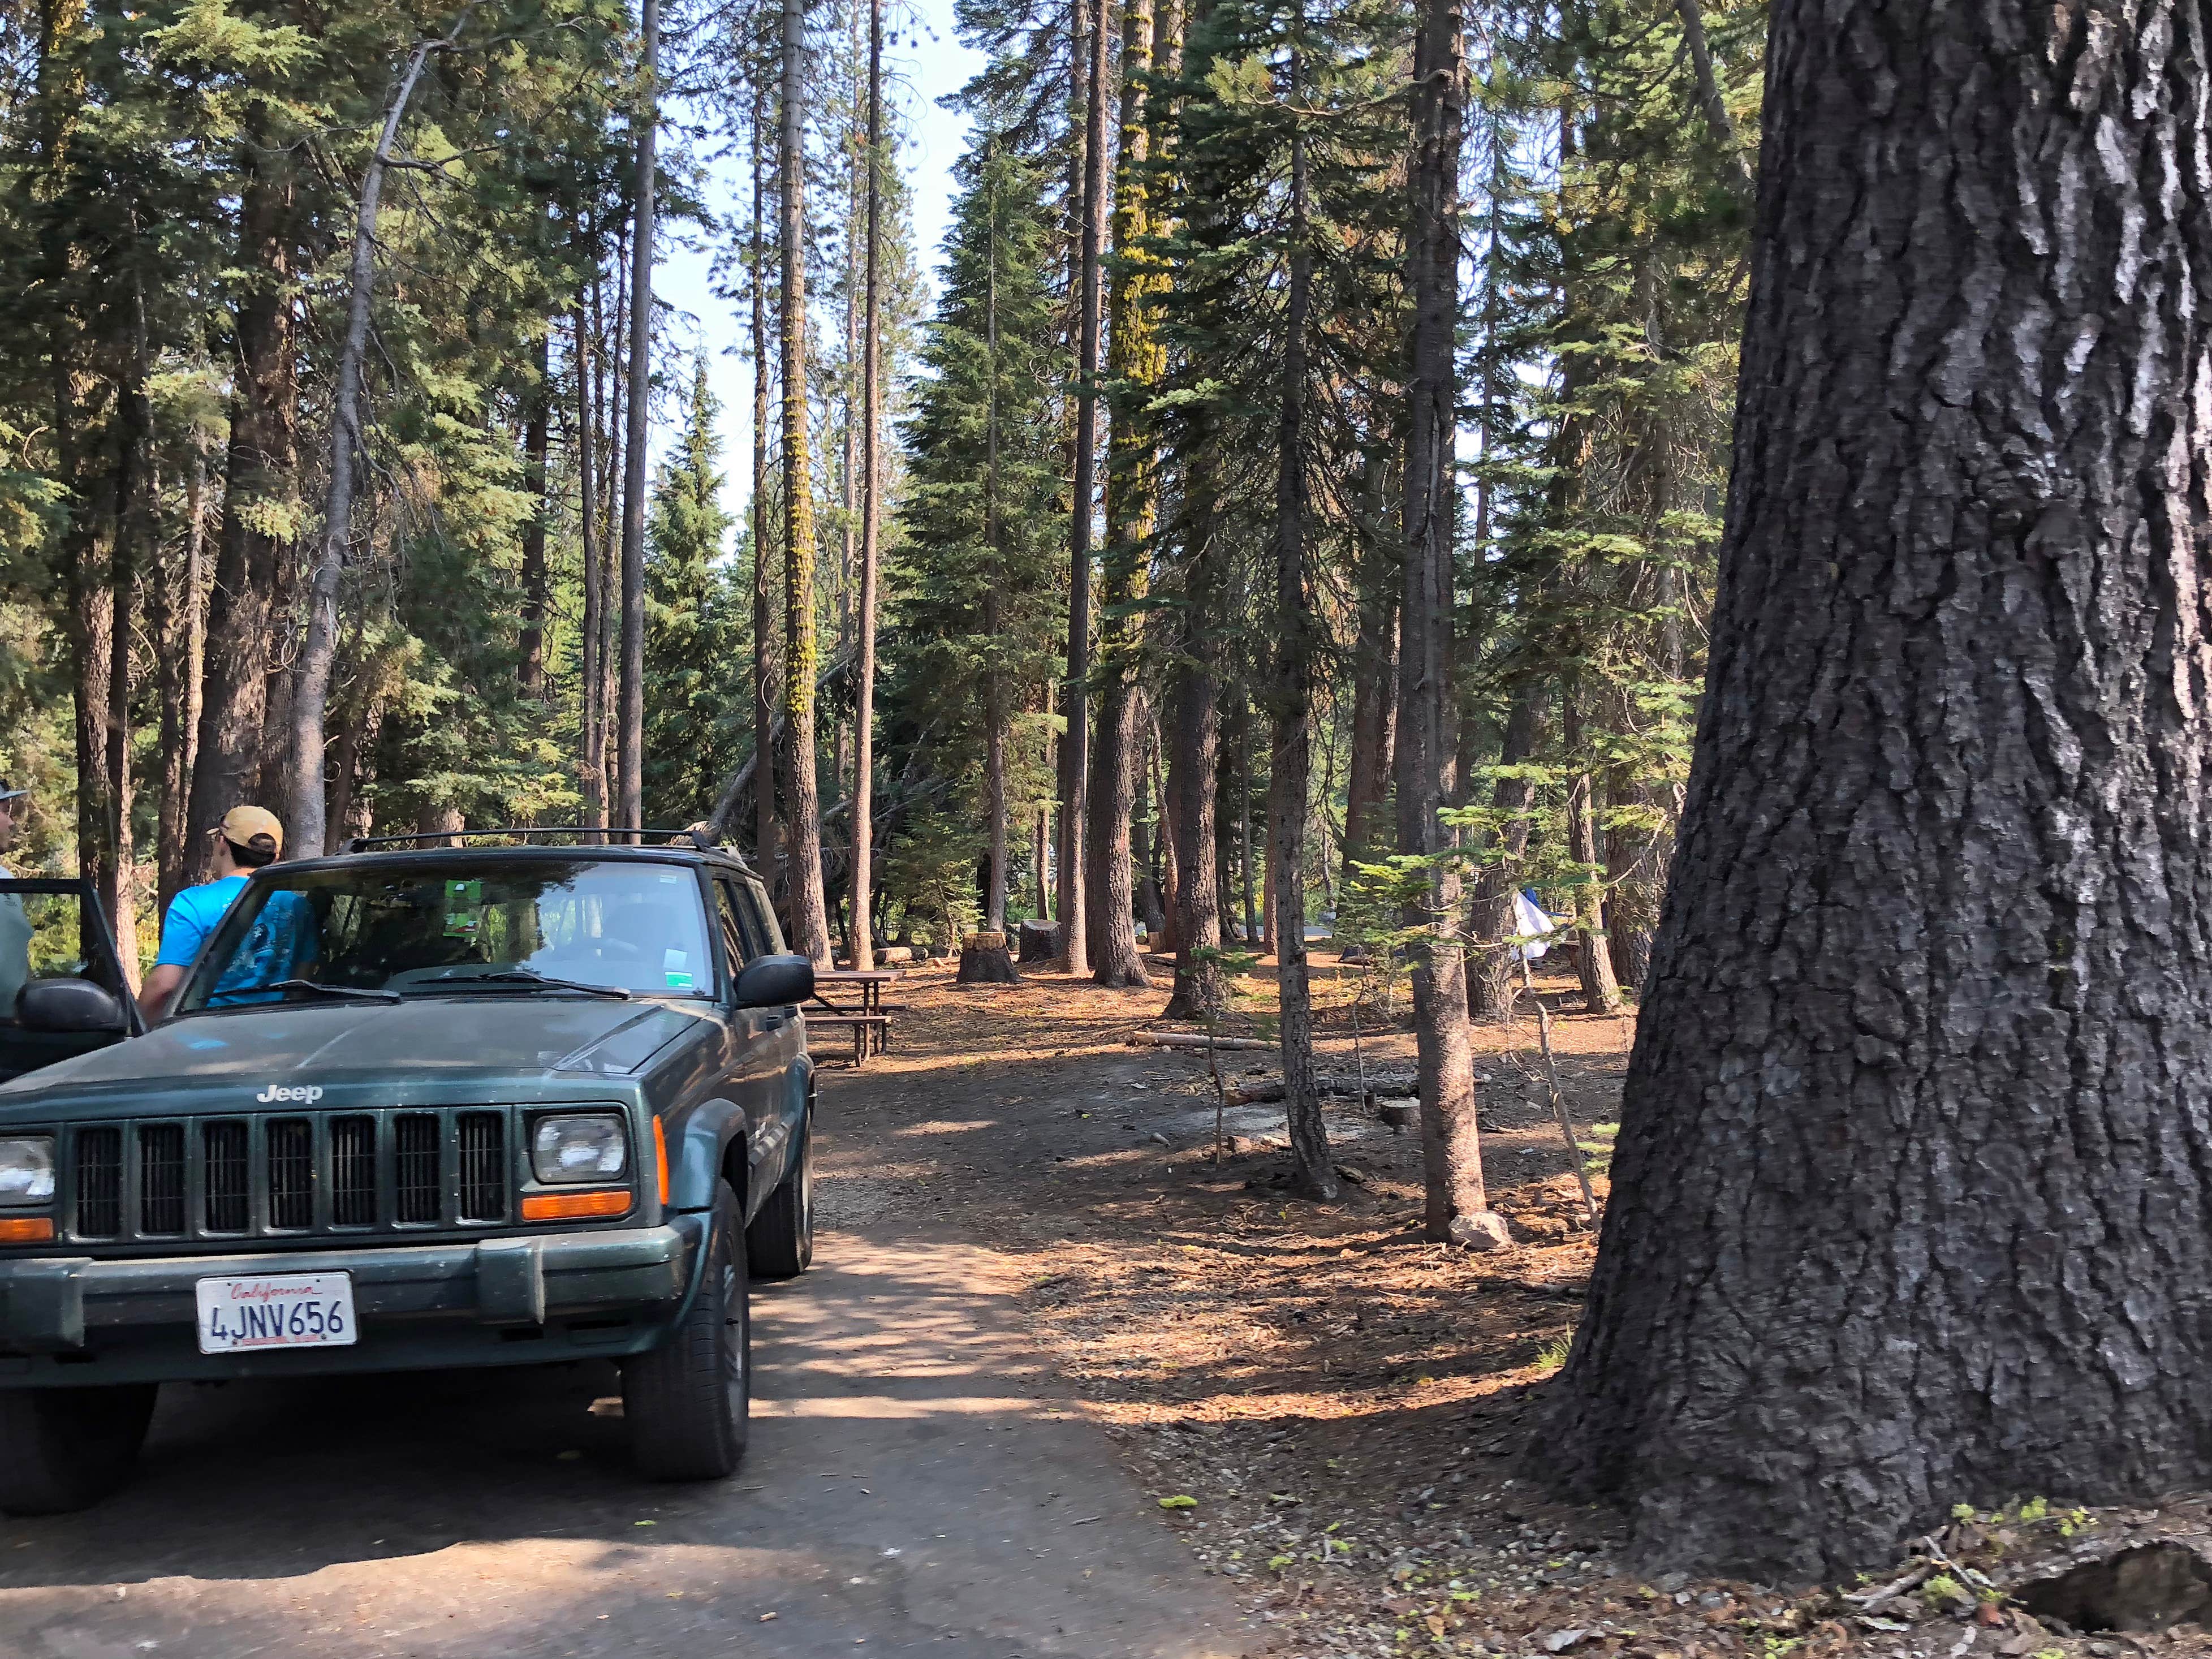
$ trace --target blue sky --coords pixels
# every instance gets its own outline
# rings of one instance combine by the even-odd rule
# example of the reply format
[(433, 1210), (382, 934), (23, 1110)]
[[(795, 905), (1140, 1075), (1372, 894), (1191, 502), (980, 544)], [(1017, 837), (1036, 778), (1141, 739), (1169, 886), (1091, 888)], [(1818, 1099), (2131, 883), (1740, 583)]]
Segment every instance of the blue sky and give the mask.
[[(898, 35), (897, 45), (886, 47), (887, 94), (902, 113), (906, 138), (899, 160), (910, 184), (916, 238), (924, 270), (933, 274), (951, 208), (952, 168), (964, 145), (969, 122), (938, 106), (937, 98), (960, 87), (982, 66), (983, 56), (959, 45), (953, 29), (951, 0), (886, 0), (886, 26)], [(742, 513), (749, 489), (747, 457), (750, 448), (751, 367), (743, 356), (747, 325), (743, 309), (714, 297), (711, 283), (713, 248), (666, 249), (654, 268), (655, 293), (687, 315), (655, 342), (662, 358), (703, 345), (708, 355), (710, 381), (723, 409), (720, 423), (726, 474), (723, 504), (733, 515)], [(745, 157), (739, 154), (718, 167), (710, 187), (718, 209), (728, 215), (749, 211)], [(672, 438), (668, 410), (652, 434), (656, 458)]]

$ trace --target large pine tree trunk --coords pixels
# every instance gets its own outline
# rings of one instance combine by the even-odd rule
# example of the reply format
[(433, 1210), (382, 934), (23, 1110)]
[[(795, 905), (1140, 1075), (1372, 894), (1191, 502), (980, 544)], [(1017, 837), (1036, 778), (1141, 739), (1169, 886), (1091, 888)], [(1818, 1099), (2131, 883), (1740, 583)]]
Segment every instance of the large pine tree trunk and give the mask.
[(547, 532), (550, 506), (547, 497), (547, 462), (551, 410), (550, 324), (538, 343), (526, 424), (524, 488), (531, 501), (531, 514), (524, 527), (521, 547), (521, 626), (520, 636), (518, 674), (522, 694), (533, 700), (543, 696), (544, 690), (544, 625), (548, 603)]
[(1171, 673), (1173, 710), (1166, 787), (1174, 804), (1170, 819), (1175, 844), (1175, 968), (1173, 993), (1162, 1017), (1201, 1022), (1218, 1018), (1227, 1009), (1227, 982), (1219, 961), (1221, 945), (1218, 811), (1220, 763), (1218, 679), (1222, 550), (1217, 545), (1210, 482), (1212, 459), (1202, 442), (1188, 469), (1184, 515), (1186, 543), (1182, 637)]
[(256, 279), (242, 287), (233, 328), (234, 350), (224, 498), (207, 623), (203, 698), (185, 844), (186, 882), (205, 880), (212, 853), (210, 836), (229, 808), (252, 798), (260, 775), (275, 602), (289, 546), (274, 532), (296, 489), (298, 388), (294, 301), (295, 187), (291, 150), (258, 125), (242, 147), (246, 179), (240, 203), (239, 261)]
[(1456, 374), (1455, 355), (1460, 236), (1457, 179), (1464, 115), (1465, 70), (1461, 17), (1453, 0), (1424, 0), (1417, 19), (1413, 61), (1413, 155), (1408, 175), (1407, 285), (1413, 306), (1403, 522), (1406, 546), (1401, 615), (1400, 709), (1395, 756), (1399, 852), (1429, 860), (1425, 889), (1407, 907), (1401, 924), (1413, 933), (1412, 971), (1425, 1182), (1425, 1227), (1431, 1239), (1503, 1243), (1504, 1224), (1487, 1211), (1477, 1125), (1463, 956), (1459, 937), (1461, 881), (1440, 817), (1449, 686)]
[(1089, 791), (1091, 816), (1086, 843), (1094, 978), (1102, 987), (1125, 988), (1150, 984), (1135, 936), (1133, 823), (1141, 756), (1136, 684), (1143, 627), (1128, 610), (1146, 591), (1146, 565), (1157, 511), (1158, 468), (1147, 405), (1166, 364), (1154, 314), (1164, 276), (1145, 244), (1158, 229), (1146, 170), (1151, 152), (1147, 94), (1152, 58), (1153, 13), (1151, 0), (1126, 0), (1122, 7), (1120, 126), (1111, 223), (1115, 258), (1109, 292), (1107, 378), (1118, 389), (1112, 410), (1105, 493), (1104, 607), (1098, 645), (1096, 744)]
[(750, 521), (754, 550), (751, 587), (754, 655), (751, 677), (753, 731), (755, 741), (755, 863), (772, 896), (777, 883), (777, 790), (774, 720), (777, 694), (775, 665), (776, 628), (771, 563), (772, 520), (769, 500), (769, 434), (770, 417), (770, 372), (768, 350), (767, 249), (765, 229), (764, 135), (768, 117), (768, 65), (757, 64), (750, 135), (752, 188), (748, 320), (753, 361)]
[(783, 0), (779, 175), (781, 295), (780, 322), (782, 398), (785, 583), (784, 686), (792, 943), (823, 970), (831, 966), (831, 946), (820, 846), (821, 812), (817, 775), (816, 679), (817, 663), (814, 588), (816, 544), (810, 453), (805, 275), (804, 93), (805, 0)]
[(1057, 901), (1064, 970), (1079, 975), (1090, 972), (1085, 858), (1089, 789), (1091, 538), (1096, 479), (1103, 248), (1108, 206), (1105, 165), (1109, 21), (1107, 0), (1088, 0), (1082, 49), (1073, 64), (1082, 80), (1085, 141), (1082, 157), (1081, 219), (1076, 267), (1076, 406), (1070, 518), (1070, 588), (1066, 680), (1063, 695), (1066, 730), (1060, 750), (1061, 825)]
[[(883, 0), (870, 0), (863, 364), (863, 515), (857, 613), (858, 649), (856, 676), (848, 957), (854, 969), (873, 969), (872, 891), (873, 700), (876, 665), (877, 590), (881, 505), (880, 399), (881, 172), (884, 163), (882, 119)], [(1005, 847), (1004, 793), (1001, 787), (994, 842), (999, 886), (999, 927), (1004, 927)]]
[(580, 628), (580, 768), (584, 807), (581, 823), (602, 827), (609, 822), (604, 711), (605, 666), (604, 647), (607, 586), (598, 489), (598, 453), (599, 401), (594, 394), (599, 374), (592, 345), (591, 326), (580, 300), (574, 320), (574, 349), (578, 400), (576, 443), (580, 497), (579, 531), (582, 570), (583, 604)]
[[(1269, 816), (1271, 911), (1277, 943), (1279, 999), (1279, 1041), (1295, 1184), (1307, 1196), (1334, 1200), (1339, 1189), (1322, 1113), (1313, 1051), (1313, 1012), (1305, 940), (1305, 862), (1310, 769), (1314, 605), (1307, 569), (1308, 483), (1305, 433), (1308, 325), (1312, 300), (1313, 255), (1308, 240), (1309, 185), (1305, 133), (1299, 125), (1292, 129), (1290, 188), (1291, 248), (1289, 264), (1276, 450), (1275, 600)], [(1303, 54), (1294, 46), (1287, 56), (1290, 102), (1297, 102)]]
[(659, 0), (641, 0), (641, 86), (635, 118), (636, 146), (629, 272), (629, 350), (621, 530), (617, 739), (618, 804), (612, 816), (617, 824), (641, 827), (644, 705), (645, 530), (653, 330), (653, 283), (657, 198), (656, 144), (658, 107)]
[(1626, 1089), (1613, 1189), (1589, 1304), (1542, 1444), (1574, 1491), (1627, 1504), (1641, 1558), (1796, 1581), (1873, 1565), (1959, 1503), (1991, 1505), (2023, 1492), (2125, 1501), (2212, 1482), (2212, 1332), (2202, 1309), (2212, 1268), (2212, 836), (2206, 822), (2212, 667), (2202, 595), (2208, 480), (2212, 175), (2203, 14), (2174, 0), (2036, 9), (1981, 0), (1931, 9), (1778, 0), (1772, 11), (1760, 192), (1729, 512), (1692, 781)]
[(151, 586), (162, 773), (157, 823), (155, 915), (165, 916), (169, 901), (183, 884), (185, 824), (191, 766), (191, 740), (197, 720), (204, 586), (204, 569), (205, 464), (195, 447), (189, 462), (185, 483), (184, 538), (176, 557), (161, 559)]

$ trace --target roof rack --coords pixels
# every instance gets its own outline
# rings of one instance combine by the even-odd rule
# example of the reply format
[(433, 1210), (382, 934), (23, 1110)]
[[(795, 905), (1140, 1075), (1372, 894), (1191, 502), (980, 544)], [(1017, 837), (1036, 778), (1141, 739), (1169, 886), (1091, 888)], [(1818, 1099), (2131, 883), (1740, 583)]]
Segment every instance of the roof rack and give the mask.
[(561, 836), (598, 836), (599, 845), (619, 845), (613, 836), (656, 837), (662, 845), (689, 844), (702, 851), (720, 852), (736, 858), (735, 850), (719, 842), (707, 830), (693, 828), (673, 830), (612, 826), (514, 826), (475, 830), (422, 831), (406, 834), (350, 837), (343, 844), (342, 852), (352, 854), (377, 848), (428, 844), (434, 847), (447, 847), (471, 841)]

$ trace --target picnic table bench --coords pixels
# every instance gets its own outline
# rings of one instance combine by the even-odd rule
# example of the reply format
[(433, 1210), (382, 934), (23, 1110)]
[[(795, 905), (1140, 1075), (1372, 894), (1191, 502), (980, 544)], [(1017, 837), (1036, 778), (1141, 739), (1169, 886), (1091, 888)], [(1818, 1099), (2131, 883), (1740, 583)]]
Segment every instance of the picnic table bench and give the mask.
[[(813, 1001), (825, 1012), (818, 1013), (809, 1011), (805, 1016), (810, 1029), (818, 1026), (849, 1030), (853, 1036), (853, 1063), (858, 1069), (868, 1057), (887, 1051), (891, 1014), (883, 1006), (882, 988), (902, 977), (897, 970), (831, 969), (817, 973)], [(851, 987), (859, 994), (859, 1005), (832, 1001), (824, 993), (825, 988)]]

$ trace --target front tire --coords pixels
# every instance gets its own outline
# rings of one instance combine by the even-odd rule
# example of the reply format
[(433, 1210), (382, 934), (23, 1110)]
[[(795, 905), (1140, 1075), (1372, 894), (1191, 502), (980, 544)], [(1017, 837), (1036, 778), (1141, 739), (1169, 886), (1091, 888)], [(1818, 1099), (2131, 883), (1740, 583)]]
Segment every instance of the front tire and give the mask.
[(159, 1385), (143, 1384), (0, 1391), (0, 1511), (20, 1516), (60, 1513), (83, 1509), (112, 1493), (127, 1480), (143, 1448)]
[(749, 1424), (750, 1360), (745, 1237), (737, 1197), (726, 1182), (720, 1184), (699, 1287), (687, 1311), (659, 1346), (624, 1362), (622, 1389), (635, 1463), (641, 1474), (658, 1480), (721, 1480), (735, 1471), (745, 1451)]
[(755, 1277), (769, 1280), (788, 1279), (802, 1274), (811, 1264), (812, 1251), (811, 1157), (811, 1152), (812, 1115), (810, 1110), (803, 1118), (792, 1166), (762, 1207), (746, 1232), (747, 1256)]

